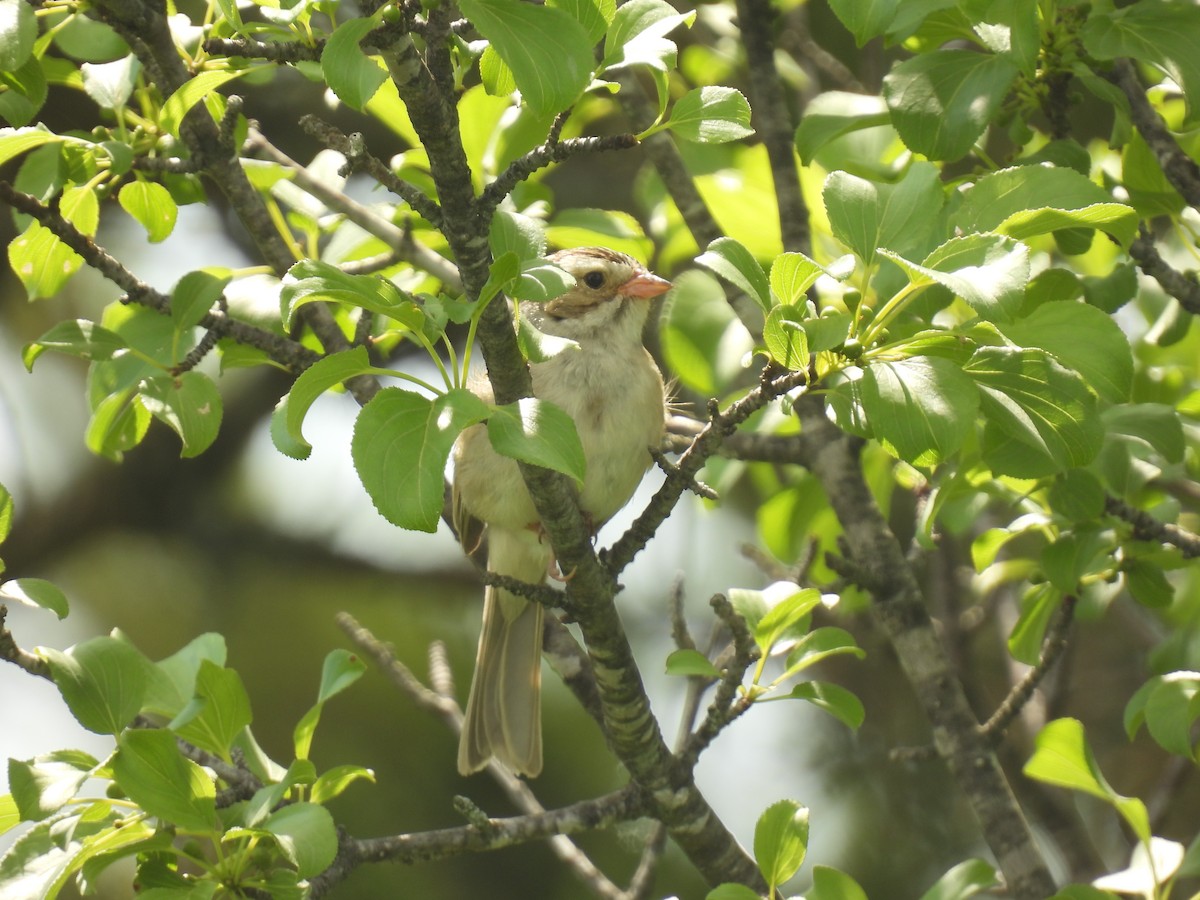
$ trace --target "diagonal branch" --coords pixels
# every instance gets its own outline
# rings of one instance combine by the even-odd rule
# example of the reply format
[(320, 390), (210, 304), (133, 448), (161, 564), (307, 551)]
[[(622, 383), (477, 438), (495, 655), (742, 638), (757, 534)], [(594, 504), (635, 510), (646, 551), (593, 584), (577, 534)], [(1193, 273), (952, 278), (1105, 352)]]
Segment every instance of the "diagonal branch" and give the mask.
[(1172, 523), (1161, 522), (1146, 512), (1136, 508), (1113, 496), (1106, 496), (1105, 508), (1106, 512), (1133, 525), (1133, 534), (1136, 539), (1152, 541), (1177, 547), (1185, 558), (1194, 558), (1200, 556), (1200, 536)]
[[(49, 230), (68, 247), (84, 259), (87, 264), (124, 291), (129, 301), (143, 305), (170, 316), (170, 298), (141, 280), (89, 236), (82, 233), (55, 210), (45, 206), (32, 196), (16, 191), (8, 182), (0, 182), (0, 199), (22, 213), (28, 214)], [(318, 354), (298, 342), (273, 332), (233, 318), (218, 307), (206, 314), (198, 323), (213, 332), (264, 351), (274, 360), (294, 372), (299, 373), (319, 358)]]
[(795, 406), (806, 439), (802, 460), (822, 485), (843, 528), (855, 579), (874, 595), (873, 616), (887, 636), (930, 721), (935, 746), (971, 806), (1015, 900), (1040, 900), (1053, 894), (1056, 887), (989, 740), (983, 734), (932, 623), (918, 583), (902, 547), (888, 525), (864, 478), (856, 444), (827, 419), (821, 397), (807, 394)]
[(1112, 79), (1129, 100), (1131, 117), (1135, 126), (1153, 151), (1166, 177), (1190, 206), (1200, 209), (1200, 166), (1182, 150), (1162, 119), (1150, 103), (1142, 86), (1133, 63), (1125, 59), (1114, 62)]

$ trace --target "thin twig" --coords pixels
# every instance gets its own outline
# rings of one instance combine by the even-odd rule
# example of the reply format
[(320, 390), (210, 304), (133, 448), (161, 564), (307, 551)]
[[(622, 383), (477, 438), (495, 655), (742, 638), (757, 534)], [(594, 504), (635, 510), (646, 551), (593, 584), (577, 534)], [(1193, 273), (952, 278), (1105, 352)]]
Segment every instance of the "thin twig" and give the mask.
[(1039, 660), (1010, 691), (991, 716), (981, 727), (982, 732), (993, 742), (997, 741), (1033, 695), (1038, 686), (1066, 650), (1068, 633), (1078, 598), (1069, 595), (1064, 598), (1044, 638)]
[[(139, 279), (118, 260), (54, 210), (41, 204), (35, 197), (16, 191), (9, 183), (0, 181), (0, 200), (33, 217), (71, 249), (80, 255), (88, 265), (126, 292), (128, 301), (144, 305), (165, 315), (170, 315), (170, 298)], [(303, 371), (320, 356), (300, 343), (275, 333), (232, 318), (219, 309), (205, 314), (199, 324), (241, 343), (261, 349), (275, 361), (296, 373)]]
[(559, 142), (555, 136), (510, 164), (499, 176), (484, 189), (480, 197), (481, 208), (486, 211), (493, 210), (522, 181), (541, 168), (579, 154), (629, 149), (637, 145), (636, 135), (631, 134), (612, 135), (574, 138)]
[[(394, 654), (391, 647), (378, 639), (349, 614), (344, 612), (337, 615), (337, 623), (361, 652), (370, 659), (400, 691), (414, 701), (417, 706), (438, 716), (456, 736), (461, 733), (463, 716), (459, 706), (452, 696), (453, 686), (448, 676), (449, 667), (445, 665), (443, 652), (431, 647), (431, 669), (434, 673), (431, 679), (440, 689), (434, 690), (423, 684)], [(564, 833), (549, 835), (553, 851), (596, 896), (609, 900), (620, 900), (622, 893)], [(487, 770), (518, 808), (530, 816), (548, 815), (529, 786), (493, 760)], [(361, 848), (371, 846), (369, 842), (357, 842), (357, 849), (350, 855), (359, 861), (375, 861)], [(409, 843), (424, 839), (421, 835), (404, 836)], [(397, 853), (401, 852), (403, 841), (395, 839)], [(491, 846), (451, 851), (458, 852), (468, 849), (491, 849)]]
[(807, 372), (789, 372), (775, 377), (765, 369), (760, 384), (721, 412), (714, 401), (710, 402), (709, 421), (695, 437), (649, 502), (630, 527), (611, 547), (601, 553), (601, 559), (615, 575), (622, 571), (645, 545), (670, 514), (684, 491), (688, 490), (704, 463), (730, 434), (753, 413), (775, 399), (805, 384), (808, 377)]
[(51, 679), (50, 669), (48, 664), (44, 659), (21, 648), (5, 624), (8, 611), (6, 605), (0, 604), (0, 658), (12, 663), (30, 674), (47, 680)]
[(1131, 243), (1129, 251), (1141, 270), (1156, 280), (1167, 294), (1176, 299), (1183, 308), (1194, 315), (1200, 315), (1200, 285), (1193, 278), (1178, 271), (1168, 264), (1159, 253), (1151, 235), (1145, 226), (1140, 226), (1138, 237)]
[(1160, 522), (1145, 511), (1135, 508), (1110, 494), (1106, 499), (1105, 508), (1106, 512), (1133, 525), (1133, 536), (1138, 539), (1157, 542), (1177, 547), (1185, 558), (1194, 558), (1200, 555), (1200, 536), (1171, 523)]
[(1112, 79), (1129, 100), (1132, 121), (1155, 155), (1167, 179), (1189, 205), (1200, 209), (1200, 166), (1182, 150), (1162, 119), (1150, 103), (1138, 77), (1134, 64), (1130, 60), (1120, 59), (1113, 64)]

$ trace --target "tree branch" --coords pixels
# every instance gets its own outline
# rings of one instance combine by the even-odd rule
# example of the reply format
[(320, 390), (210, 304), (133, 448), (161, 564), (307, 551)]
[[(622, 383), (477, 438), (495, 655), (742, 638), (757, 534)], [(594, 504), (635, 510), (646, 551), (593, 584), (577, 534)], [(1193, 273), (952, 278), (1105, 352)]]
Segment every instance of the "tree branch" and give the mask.
[(1152, 237), (1145, 227), (1141, 225), (1138, 236), (1131, 244), (1129, 252), (1142, 271), (1156, 280), (1167, 294), (1176, 299), (1183, 308), (1194, 315), (1200, 315), (1200, 283), (1172, 268), (1160, 255)]
[[(9, 183), (0, 181), (0, 200), (35, 219), (81, 257), (91, 267), (126, 293), (128, 302), (138, 303), (170, 316), (171, 299), (139, 279), (118, 260), (54, 210), (41, 204), (36, 198), (15, 190)], [(233, 318), (224, 311), (225, 300), (223, 294), (218, 302), (218, 308), (210, 310), (198, 323), (213, 332), (264, 351), (275, 361), (298, 374), (319, 358), (318, 354), (299, 343), (283, 336)]]
[(823, 486), (844, 530), (855, 578), (874, 595), (873, 614), (888, 638), (931, 723), (934, 743), (979, 820), (984, 837), (1003, 871), (1010, 895), (1018, 900), (1042, 900), (1056, 891), (1053, 880), (991, 746), (983, 734), (933, 627), (917, 582), (898, 540), (889, 528), (863, 476), (855, 444), (827, 419), (821, 398), (808, 394), (795, 404), (806, 442), (802, 460)]
[(1138, 77), (1134, 64), (1130, 60), (1123, 59), (1115, 61), (1111, 78), (1129, 99), (1131, 117), (1135, 126), (1151, 148), (1168, 180), (1190, 205), (1200, 210), (1200, 166), (1183, 151), (1149, 101)]
[(1186, 530), (1174, 524), (1161, 522), (1142, 510), (1133, 507), (1110, 494), (1106, 497), (1105, 508), (1106, 512), (1133, 525), (1133, 536), (1138, 539), (1156, 542), (1177, 547), (1185, 558), (1195, 558), (1200, 556), (1200, 536)]
[(801, 192), (797, 166), (792, 117), (783, 90), (783, 83), (775, 64), (775, 49), (773, 36), (777, 31), (778, 10), (767, 0), (737, 0), (736, 5), (740, 35), (747, 59), (747, 70), (754, 125), (768, 153), (775, 191), (784, 250), (810, 252), (811, 240), (808, 227), (809, 214)]
[(595, 830), (638, 817), (643, 813), (643, 804), (636, 787), (632, 785), (600, 798), (578, 802), (559, 809), (503, 819), (488, 819), (485, 824), (366, 839), (345, 839), (340, 843), (338, 855), (331, 867), (311, 882), (309, 896), (314, 899), (324, 896), (362, 863), (385, 862), (413, 863), (440, 860), (470, 852), (490, 851), (551, 837)]
[(51, 678), (49, 667), (45, 660), (27, 651), (20, 647), (6, 625), (7, 606), (0, 604), (0, 658), (14, 664), (30, 674), (47, 680)]

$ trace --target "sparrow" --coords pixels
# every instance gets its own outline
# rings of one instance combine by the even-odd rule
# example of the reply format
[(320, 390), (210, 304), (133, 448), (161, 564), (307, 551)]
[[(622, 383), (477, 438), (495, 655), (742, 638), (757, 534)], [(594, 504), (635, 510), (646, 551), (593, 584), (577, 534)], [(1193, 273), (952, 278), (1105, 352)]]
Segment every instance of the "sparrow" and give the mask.
[[(530, 366), (534, 396), (562, 408), (574, 421), (587, 462), (579, 498), (580, 508), (596, 530), (628, 502), (652, 461), (650, 448), (660, 445), (665, 423), (664, 382), (641, 337), (652, 299), (670, 289), (670, 282), (653, 274), (632, 257), (603, 248), (589, 247), (556, 252), (547, 258), (575, 278), (575, 286), (545, 304), (521, 303), (520, 314), (544, 333), (572, 340), (579, 345)], [(456, 763), (463, 776), (479, 770), (494, 758), (518, 776), (537, 777), (543, 764), (540, 706), (543, 605), (490, 585), (485, 590), (482, 627)], [(454, 524), (469, 554), (473, 549), (465, 535), (479, 535), (479, 522), (487, 528), (487, 570), (533, 584), (543, 584), (555, 561), (516, 462), (495, 452), (481, 423), (464, 430), (455, 445), (452, 499)], [(486, 378), (472, 388), (485, 402), (494, 400)]]

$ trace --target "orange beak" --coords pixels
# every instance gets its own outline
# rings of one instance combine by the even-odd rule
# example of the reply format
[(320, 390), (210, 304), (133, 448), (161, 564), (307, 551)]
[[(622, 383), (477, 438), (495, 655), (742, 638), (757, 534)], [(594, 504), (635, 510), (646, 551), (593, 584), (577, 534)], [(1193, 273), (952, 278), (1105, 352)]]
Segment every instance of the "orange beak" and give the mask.
[(620, 287), (619, 293), (628, 297), (648, 299), (661, 295), (672, 287), (671, 282), (649, 272), (641, 272), (630, 279)]

